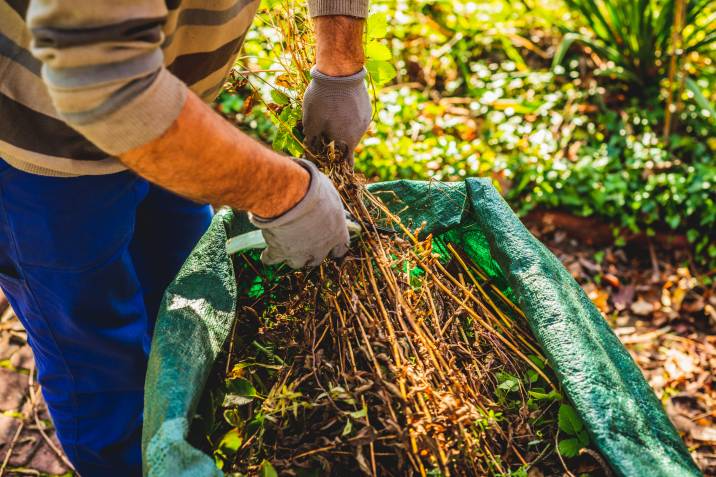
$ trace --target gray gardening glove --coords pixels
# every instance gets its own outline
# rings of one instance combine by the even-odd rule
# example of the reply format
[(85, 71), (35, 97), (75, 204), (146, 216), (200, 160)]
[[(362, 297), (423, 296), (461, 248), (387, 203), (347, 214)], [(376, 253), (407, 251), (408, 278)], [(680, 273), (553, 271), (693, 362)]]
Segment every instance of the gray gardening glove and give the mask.
[(261, 260), (266, 266), (283, 262), (296, 269), (306, 266), (318, 266), (329, 253), (334, 257), (340, 257), (346, 254), (350, 242), (345, 215), (345, 211), (338, 193), (329, 178), (318, 170), (314, 164), (304, 159), (300, 159), (296, 161), (309, 172), (311, 177), (308, 191), (300, 202), (279, 217), (267, 220), (249, 213), (249, 218), (252, 224), (261, 230), (267, 245), (261, 256)]
[(334, 141), (336, 149), (353, 165), (353, 152), (369, 125), (372, 113), (370, 100), (364, 79), (366, 74), (365, 68), (353, 75), (345, 77), (335, 77), (322, 74), (315, 66), (311, 71), (312, 80), (305, 92), (303, 106), (303, 126), (306, 144), (313, 153), (320, 153), (323, 145)]

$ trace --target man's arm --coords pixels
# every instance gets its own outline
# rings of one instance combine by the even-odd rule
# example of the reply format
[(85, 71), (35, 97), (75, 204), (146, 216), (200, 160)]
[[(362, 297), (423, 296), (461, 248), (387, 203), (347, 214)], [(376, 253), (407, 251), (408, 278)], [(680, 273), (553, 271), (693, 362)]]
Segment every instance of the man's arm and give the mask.
[(348, 251), (349, 238), (341, 199), (330, 180), (308, 161), (295, 162), (270, 150), (242, 133), (220, 117), (191, 92), (177, 119), (163, 135), (149, 143), (121, 154), (120, 159), (131, 168), (150, 180), (184, 196), (203, 202), (227, 204), (239, 209), (250, 211), (250, 221), (261, 230), (268, 245), (261, 257), (265, 264), (286, 263), (293, 268), (318, 265), (328, 254), (339, 257)]
[(333, 15), (335, 16), (320, 16), (313, 19), (316, 39), (316, 68), (325, 75), (334, 76), (350, 76), (360, 71), (363, 67), (365, 58), (362, 39), (365, 20), (361, 18)]
[(163, 66), (162, 28), (167, 12), (164, 0), (148, 0), (141, 2), (118, 2), (111, 0), (66, 0), (62, 2), (33, 0), (28, 10), (27, 21), (33, 35), (33, 52), (43, 63), (43, 77), (58, 112), (65, 121), (106, 152), (117, 157), (130, 168), (157, 184), (195, 201), (229, 205), (267, 218), (277, 215), (299, 202), (308, 187), (309, 176), (304, 168), (254, 141), (236, 129), (213, 111)]
[(289, 209), (301, 200), (308, 188), (309, 176), (306, 170), (288, 158), (280, 155), (244, 134), (218, 115), (196, 95), (190, 92), (178, 117), (166, 132), (157, 139), (119, 155), (121, 161), (147, 179), (184, 196), (200, 202), (229, 205), (240, 210), (247, 210), (261, 217), (274, 217)]
[[(182, 195), (202, 202), (226, 204), (241, 210), (248, 210), (261, 217), (273, 217), (290, 208), (302, 198), (308, 186), (308, 174), (303, 168), (287, 158), (276, 153), (242, 133), (220, 117), (193, 94), (189, 93), (186, 102), (177, 119), (159, 139), (119, 155), (121, 161), (144, 177)], [(364, 19), (334, 15), (315, 18), (317, 68), (326, 75), (337, 76), (353, 75), (363, 68), (364, 59), (362, 41)]]
[(352, 164), (353, 152), (369, 125), (372, 114), (370, 100), (365, 83), (364, 55), (362, 37), (368, 6), (367, 1), (351, 0), (309, 0), (309, 12), (314, 22), (316, 38), (316, 66), (311, 70), (312, 78), (304, 96), (303, 121), (306, 145), (315, 153), (320, 153), (326, 143), (334, 142), (337, 150)]
[[(194, 200), (224, 204), (252, 212), (252, 222), (263, 231), (268, 244), (266, 259), (272, 263), (285, 260), (294, 267), (317, 263), (330, 253), (337, 255), (345, 253), (348, 238), (344, 213), (339, 196), (327, 177), (309, 164), (298, 164), (262, 146), (231, 126), (188, 90), (187, 86), (164, 67), (161, 47), (167, 11), (164, 0), (133, 2), (70, 0), (31, 0), (26, 20), (33, 36), (32, 53), (43, 62), (42, 76), (57, 111), (64, 121), (110, 155), (116, 156), (131, 168), (161, 186)], [(337, 8), (336, 14), (340, 14), (356, 0), (316, 0), (322, 8)]]

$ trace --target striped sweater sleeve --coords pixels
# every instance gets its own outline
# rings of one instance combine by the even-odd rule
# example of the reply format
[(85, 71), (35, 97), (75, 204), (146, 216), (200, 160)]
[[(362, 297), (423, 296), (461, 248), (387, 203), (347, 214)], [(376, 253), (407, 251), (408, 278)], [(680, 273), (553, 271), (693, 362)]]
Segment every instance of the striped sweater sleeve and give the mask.
[(366, 18), (368, 15), (369, 0), (308, 0), (308, 5), (309, 13), (312, 18), (321, 16), (340, 15), (350, 16), (360, 18)]
[(185, 101), (187, 87), (164, 67), (161, 46), (163, 39), (162, 27), (167, 15), (165, 0), (31, 0), (26, 19), (33, 38), (31, 51), (42, 63), (42, 76), (57, 112), (64, 121), (107, 153), (115, 156), (147, 143), (163, 134), (176, 119)]

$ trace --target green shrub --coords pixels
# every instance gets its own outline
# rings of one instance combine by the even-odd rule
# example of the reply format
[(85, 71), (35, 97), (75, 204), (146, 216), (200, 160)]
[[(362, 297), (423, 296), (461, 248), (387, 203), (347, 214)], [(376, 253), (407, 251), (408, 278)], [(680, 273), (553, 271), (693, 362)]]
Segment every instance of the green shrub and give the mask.
[[(584, 76), (582, 57), (565, 59), (562, 73), (555, 75), (544, 60), (523, 48), (506, 48), (505, 37), (529, 39), (535, 49), (549, 27), (532, 12), (525, 13), (524, 4), (424, 1), (418, 2), (392, 1), (375, 4), (379, 13), (372, 18), (391, 28), (374, 27), (369, 39), (373, 61), (394, 63), (396, 78), (384, 85), (375, 84), (375, 120), (356, 154), (356, 168), (371, 180), (414, 179), (457, 180), (472, 176), (492, 176), (514, 208), (523, 215), (536, 207), (560, 208), (582, 216), (599, 216), (611, 222), (616, 230), (624, 228), (649, 234), (666, 229), (687, 235), (701, 263), (716, 264), (716, 248), (712, 239), (716, 234), (716, 145), (712, 120), (693, 94), (676, 116), (681, 126), (665, 141), (663, 134), (664, 110), (661, 97), (626, 96), (617, 109), (607, 102), (611, 86)], [(250, 84), (259, 92), (253, 108), (245, 107), (252, 88), (244, 87), (235, 92), (224, 92), (219, 101), (222, 112), (233, 118), (250, 133), (272, 144), (276, 149), (295, 155), (300, 154), (300, 94), (291, 88), (277, 87), (283, 63), (275, 32), (262, 20), (248, 38), (246, 52), (253, 68), (274, 71), (250, 76)], [(709, 92), (716, 75), (715, 62), (710, 58), (699, 71), (698, 90)], [(467, 13), (481, 18), (479, 22), (465, 22)]]
[[(711, 6), (711, 0), (565, 0), (566, 4), (575, 11), (580, 13), (582, 18), (589, 27), (591, 35), (587, 36), (576, 30), (566, 27), (567, 33), (554, 59), (555, 66), (562, 62), (570, 45), (575, 42), (581, 42), (589, 47), (604, 60), (608, 62), (606, 70), (601, 73), (619, 78), (646, 92), (652, 91), (667, 73), (669, 56), (674, 54), (674, 49), (679, 49), (676, 54), (683, 56), (696, 52), (706, 52), (716, 41), (716, 31), (713, 27), (716, 14)], [(680, 45), (672, 44), (675, 38)], [(683, 9), (683, 20), (679, 12)]]

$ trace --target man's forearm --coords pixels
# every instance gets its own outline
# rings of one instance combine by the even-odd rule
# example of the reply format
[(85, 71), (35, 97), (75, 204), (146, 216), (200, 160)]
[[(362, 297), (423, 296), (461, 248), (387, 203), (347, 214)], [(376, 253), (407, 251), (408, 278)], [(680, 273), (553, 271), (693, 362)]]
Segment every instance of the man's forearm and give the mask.
[(362, 39), (364, 24), (364, 19), (346, 16), (333, 15), (313, 18), (315, 28), (316, 40), (316, 65), (319, 71), (330, 76), (349, 76), (359, 71), (364, 66), (364, 53)]
[[(202, 202), (228, 205), (241, 210), (247, 210), (261, 217), (273, 217), (281, 214), (300, 201), (308, 188), (309, 176), (305, 169), (284, 156), (278, 154), (239, 131), (217, 114), (192, 93), (188, 93), (186, 101), (177, 119), (163, 135), (147, 144), (118, 155), (121, 161), (140, 175), (161, 186), (185, 197)], [(339, 15), (314, 17), (317, 46), (316, 57), (318, 70), (330, 76), (350, 76), (363, 68), (364, 56), (362, 40), (364, 19)]]
[(306, 170), (288, 158), (278, 154), (244, 134), (222, 118), (193, 93), (189, 93), (179, 116), (169, 129), (161, 136), (147, 144), (131, 150), (120, 155), (120, 160), (143, 177), (182, 196), (201, 202), (228, 205), (237, 209), (250, 211), (261, 217), (273, 217), (281, 214), (300, 201), (308, 188), (309, 176)]

